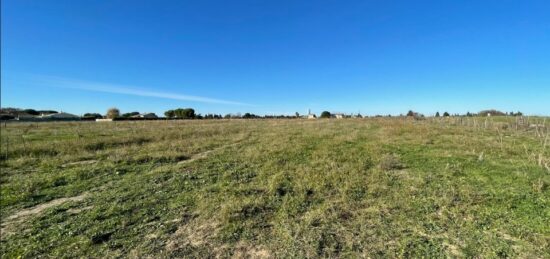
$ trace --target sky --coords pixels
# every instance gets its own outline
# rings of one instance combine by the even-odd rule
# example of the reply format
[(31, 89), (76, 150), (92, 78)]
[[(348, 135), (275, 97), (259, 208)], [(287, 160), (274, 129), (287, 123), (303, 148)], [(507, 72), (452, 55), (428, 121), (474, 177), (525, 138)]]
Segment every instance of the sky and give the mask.
[(1, 107), (11, 107), (59, 110), (77, 114), (92, 112), (104, 113), (109, 107), (118, 107), (123, 113), (133, 111), (163, 113), (168, 109), (192, 107), (199, 113), (207, 113), (304, 114), (310, 109), (319, 115), (323, 110), (367, 115), (404, 113), (411, 110), (430, 115), (438, 112), (462, 113), (491, 109), (518, 111), (534, 115), (550, 115), (550, 1), (510, 0), (412, 1), (235, 1), (45, 0), (1, 0)]

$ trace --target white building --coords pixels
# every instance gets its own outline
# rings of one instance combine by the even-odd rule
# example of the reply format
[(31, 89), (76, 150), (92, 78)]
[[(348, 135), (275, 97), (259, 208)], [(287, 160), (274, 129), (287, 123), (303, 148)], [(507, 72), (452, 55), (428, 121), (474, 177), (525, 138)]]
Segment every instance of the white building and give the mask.
[(312, 114), (310, 109), (308, 109), (307, 119), (315, 119), (317, 118), (315, 114)]
[(333, 114), (334, 117), (338, 119), (343, 119), (344, 118), (344, 114), (342, 113), (337, 113)]

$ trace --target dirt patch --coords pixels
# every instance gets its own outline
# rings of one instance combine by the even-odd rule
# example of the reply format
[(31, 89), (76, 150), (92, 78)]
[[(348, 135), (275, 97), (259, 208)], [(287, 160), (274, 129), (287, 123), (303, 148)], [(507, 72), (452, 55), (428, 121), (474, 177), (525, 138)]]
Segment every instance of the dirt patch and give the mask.
[[(81, 194), (81, 195), (73, 197), (55, 199), (45, 203), (37, 205), (31, 208), (21, 210), (4, 219), (1, 225), (1, 229), (0, 230), (2, 234), (2, 239), (14, 233), (14, 227), (20, 224), (28, 217), (36, 215), (41, 213), (45, 210), (62, 204), (69, 201), (78, 202), (82, 201), (90, 194), (86, 193)], [(77, 212), (77, 213), (81, 212), (84, 208)]]

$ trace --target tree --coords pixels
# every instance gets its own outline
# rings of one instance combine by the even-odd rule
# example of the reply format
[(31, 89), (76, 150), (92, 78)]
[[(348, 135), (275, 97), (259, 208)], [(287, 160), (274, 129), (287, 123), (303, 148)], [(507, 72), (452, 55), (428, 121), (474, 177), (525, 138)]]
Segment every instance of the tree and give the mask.
[(447, 112), (444, 112), (443, 115), (444, 117), (448, 117), (451, 115)]
[(136, 111), (134, 112), (126, 113), (122, 114), (122, 117), (128, 118), (133, 116), (141, 114), (140, 113)]
[(190, 108), (184, 108), (186, 109), (180, 108), (173, 110), (169, 110), (164, 113), (166, 117), (171, 118), (178, 118), (189, 119), (193, 119), (196, 117), (194, 109)]
[(107, 118), (112, 119), (116, 118), (120, 116), (120, 110), (116, 108), (113, 107), (113, 108), (108, 109), (106, 116)]
[(91, 118), (100, 119), (104, 117), (101, 114), (97, 113), (86, 113), (82, 116), (85, 118)]
[(323, 111), (321, 114), (320, 118), (329, 118), (331, 117), (331, 113), (327, 111)]
[(41, 114), (55, 114), (59, 112), (52, 110), (51, 110), (38, 110), (37, 112)]
[(173, 118), (175, 117), (175, 113), (174, 110), (168, 110), (164, 112), (165, 117), (169, 118)]
[(25, 113), (31, 115), (39, 115), (41, 114), (37, 111), (33, 109), (26, 109), (22, 111), (24, 112), (22, 113)]
[(440, 117), (440, 113), (438, 112), (436, 112), (435, 117)]
[(242, 117), (242, 118), (247, 119), (255, 118), (259, 116), (246, 112), (248, 113), (245, 113)]
[(406, 115), (406, 116), (411, 117), (415, 116), (415, 113), (411, 110), (409, 110), (407, 114)]
[(490, 116), (504, 116), (507, 114), (503, 112), (493, 109), (489, 110), (484, 110), (479, 112), (478, 115), (481, 116), (488, 116), (490, 113)]
[(295, 117), (298, 118), (300, 117), (300, 114), (297, 112), (295, 112)]

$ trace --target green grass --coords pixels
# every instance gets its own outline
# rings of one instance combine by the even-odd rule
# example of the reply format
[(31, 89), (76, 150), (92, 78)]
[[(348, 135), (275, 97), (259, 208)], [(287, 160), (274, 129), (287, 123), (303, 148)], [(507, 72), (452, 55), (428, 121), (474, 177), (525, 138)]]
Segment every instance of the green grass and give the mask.
[[(550, 172), (544, 165), (550, 165), (550, 142), (544, 147), (544, 136), (532, 129), (517, 129), (503, 126), (514, 122), (493, 117), (487, 127), (481, 117), (475, 122), (452, 119), (418, 121), (399, 119), (372, 119), (318, 120), (246, 120), (117, 122), (113, 123), (15, 123), (2, 125), (1, 176), (2, 258), (47, 256), (52, 257), (208, 257), (496, 257), (550, 257)], [(64, 198), (83, 196), (81, 201), (67, 201), (34, 214), (14, 219), (9, 216)]]

